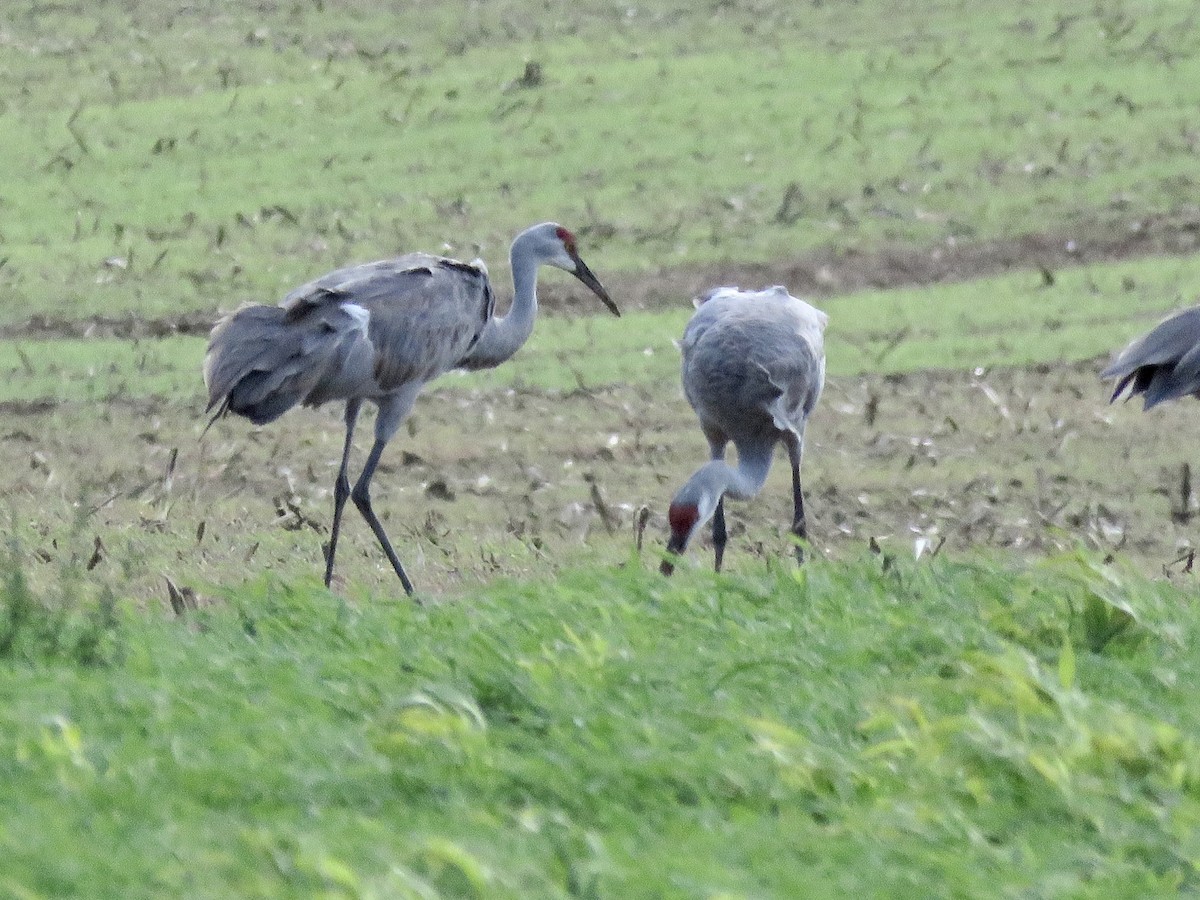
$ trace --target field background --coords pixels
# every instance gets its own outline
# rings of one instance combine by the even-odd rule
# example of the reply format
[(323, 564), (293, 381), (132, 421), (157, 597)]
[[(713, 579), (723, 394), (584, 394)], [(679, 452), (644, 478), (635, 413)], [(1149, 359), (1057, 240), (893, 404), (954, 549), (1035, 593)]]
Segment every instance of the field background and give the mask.
[[(1199, 272), (1200, 24), (1191, 2), (962, 3), (958, 2), (537, 3), (126, 3), (0, 3), (0, 160), (0, 457), (9, 553), (0, 608), (2, 809), (0, 891), (17, 896), (689, 896), (1068, 896), (1154, 896), (1199, 889), (1200, 769), (1194, 679), (1196, 497), (1190, 479), (1200, 420), (1189, 403), (1152, 411), (1109, 403), (1096, 374), (1113, 350), (1195, 296)], [(373, 498), (427, 606), (410, 607), (366, 528), (349, 515), (333, 594), (318, 583), (341, 439), (340, 410), (295, 411), (265, 430), (223, 420), (205, 438), (200, 363), (211, 322), (246, 301), (269, 302), (327, 269), (418, 248), (486, 259), (504, 302), (507, 242), (526, 224), (551, 218), (566, 224), (626, 315), (612, 320), (570, 279), (547, 273), (535, 337), (505, 368), (433, 385), (383, 460)], [(787, 467), (778, 466), (760, 499), (730, 508), (729, 576), (713, 578), (704, 542), (670, 585), (654, 576), (670, 495), (706, 452), (678, 383), (677, 339), (699, 291), (718, 283), (785, 284), (829, 311), (829, 385), (809, 428), (805, 474), (814, 564), (798, 574), (787, 567)], [(633, 522), (650, 513), (640, 552)]]

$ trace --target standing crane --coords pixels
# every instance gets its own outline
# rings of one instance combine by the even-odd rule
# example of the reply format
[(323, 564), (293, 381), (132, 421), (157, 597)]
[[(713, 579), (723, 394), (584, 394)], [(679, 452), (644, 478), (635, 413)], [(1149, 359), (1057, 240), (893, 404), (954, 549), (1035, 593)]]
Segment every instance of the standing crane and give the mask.
[(1166, 319), (1149, 332), (1130, 343), (1100, 375), (1105, 379), (1119, 379), (1110, 402), (1116, 400), (1129, 387), (1129, 398), (1142, 394), (1145, 411), (1162, 402), (1177, 399), (1190, 394), (1200, 397), (1200, 307), (1195, 307), (1178, 313)]
[[(214, 421), (231, 411), (260, 425), (272, 422), (297, 403), (314, 407), (329, 401), (345, 401), (345, 442), (334, 490), (334, 513), (326, 557), (325, 586), (331, 583), (343, 509), (347, 498), (351, 498), (378, 540), (408, 595), (414, 593), (412, 584), (371, 504), (369, 486), (384, 449), (408, 415), (426, 383), (452, 369), (490, 369), (512, 357), (532, 333), (537, 308), (536, 284), (539, 267), (549, 264), (572, 274), (595, 293), (615, 316), (621, 314), (605, 289), (578, 254), (573, 233), (551, 221), (530, 227), (515, 238), (509, 253), (515, 294), (507, 316), (494, 316), (495, 299), (485, 266), (422, 253), (338, 269), (290, 292), (278, 306), (249, 305), (218, 321), (211, 334), (203, 371)], [(354, 487), (349, 487), (348, 466), (355, 426), (364, 399), (377, 405), (374, 443)]]
[[(745, 291), (731, 287), (715, 288), (696, 301), (697, 309), (685, 329), (682, 344), (682, 379), (685, 395), (697, 416), (711, 452), (711, 460), (699, 468), (677, 492), (669, 507), (670, 537), (667, 550), (680, 555), (701, 527), (711, 518), (716, 570), (720, 572), (727, 538), (723, 504), (725, 496), (738, 501), (756, 496), (768, 476), (776, 443), (784, 442), (792, 467), (794, 513), (791, 532), (800, 538), (807, 538), (800, 474), (805, 426), (823, 388), (825, 364), (822, 336), (829, 317), (778, 285), (761, 291)], [(737, 449), (737, 467), (725, 463), (726, 447), (731, 440)], [(667, 557), (661, 565), (662, 574), (671, 575), (675, 564)], [(797, 545), (797, 559), (803, 562), (803, 550)]]

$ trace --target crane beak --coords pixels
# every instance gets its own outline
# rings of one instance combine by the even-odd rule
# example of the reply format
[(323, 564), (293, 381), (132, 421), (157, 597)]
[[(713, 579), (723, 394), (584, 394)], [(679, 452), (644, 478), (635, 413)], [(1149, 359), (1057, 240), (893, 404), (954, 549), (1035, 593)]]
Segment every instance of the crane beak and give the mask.
[(665, 576), (671, 576), (675, 568), (674, 557), (681, 555), (686, 548), (688, 541), (688, 535), (685, 533), (672, 533), (667, 545), (667, 556), (664, 557), (660, 565), (660, 573)]
[(571, 273), (597, 295), (614, 315), (620, 317), (621, 313), (603, 286), (589, 268), (577, 254), (572, 256), (576, 269)]

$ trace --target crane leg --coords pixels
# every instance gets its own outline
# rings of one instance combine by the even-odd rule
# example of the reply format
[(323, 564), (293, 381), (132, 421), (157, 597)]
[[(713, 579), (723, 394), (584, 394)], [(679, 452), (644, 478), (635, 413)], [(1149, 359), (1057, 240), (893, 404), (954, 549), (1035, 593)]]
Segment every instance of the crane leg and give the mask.
[[(715, 561), (715, 571), (720, 573), (727, 540), (727, 532), (722, 495), (719, 500), (712, 521), (712, 533)], [(702, 426), (710, 451), (710, 460), (724, 460), (725, 452), (729, 439), (724, 433), (717, 429)]]
[(371, 528), (392, 565), (406, 592), (411, 596), (414, 592), (413, 586), (392, 546), (382, 525), (372, 508), (369, 493), (370, 482), (387, 442), (383, 439), (376, 439), (359, 478), (353, 488), (351, 496), (356, 506)]
[[(802, 438), (792, 435), (791, 439), (786, 441), (792, 472), (794, 511), (792, 526), (792, 533), (802, 540), (807, 540), (807, 531), (800, 472), (802, 457)], [(797, 544), (795, 552), (798, 563), (802, 564), (804, 560), (804, 551), (801, 545)]]
[(348, 475), (348, 464), (352, 446), (352, 440), (356, 422), (361, 406), (361, 399), (352, 399), (347, 402), (345, 414), (346, 430), (345, 444), (337, 478), (334, 489), (334, 513), (329, 542), (326, 551), (326, 567), (324, 581), (326, 587), (330, 587), (344, 504), (350, 495), (350, 485)]
[(713, 518), (712, 534), (715, 558), (715, 571), (720, 573), (727, 539), (727, 532), (723, 506), (723, 497), (718, 502)]

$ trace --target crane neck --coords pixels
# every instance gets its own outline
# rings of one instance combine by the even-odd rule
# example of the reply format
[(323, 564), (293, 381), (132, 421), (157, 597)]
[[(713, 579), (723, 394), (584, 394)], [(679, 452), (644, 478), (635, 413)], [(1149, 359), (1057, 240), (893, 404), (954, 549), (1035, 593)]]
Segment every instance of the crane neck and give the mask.
[(762, 448), (752, 448), (748, 451), (739, 446), (737, 467), (731, 466), (723, 459), (713, 459), (696, 470), (675, 495), (671, 506), (679, 505), (698, 509), (700, 517), (693, 527), (698, 528), (710, 519), (721, 498), (726, 496), (736, 500), (746, 500), (756, 496), (765, 483), (770, 467), (774, 448), (772, 444)]
[(773, 443), (763, 452), (757, 449), (748, 451), (739, 446), (737, 466), (732, 466), (723, 460), (713, 460), (703, 466), (693, 477), (707, 483), (708, 487), (720, 496), (726, 496), (735, 500), (748, 500), (757, 495), (764, 485), (770, 470), (774, 447)]
[(510, 251), (510, 262), (514, 289), (513, 300), (508, 313), (503, 319), (506, 326), (515, 330), (523, 329), (518, 347), (528, 338), (532, 331), (537, 312), (537, 299), (536, 292), (538, 272), (542, 261), (529, 251), (527, 246), (519, 237), (514, 242)]
[(529, 251), (528, 244), (522, 241), (523, 235), (519, 235), (509, 251), (514, 290), (513, 299), (507, 314), (501, 317), (492, 317), (467, 361), (467, 368), (476, 369), (495, 367), (512, 357), (528, 339), (533, 329), (537, 311), (536, 285), (540, 259)]

